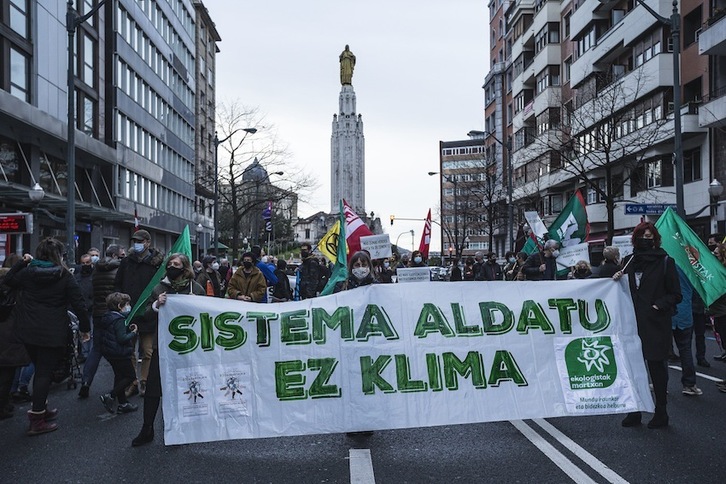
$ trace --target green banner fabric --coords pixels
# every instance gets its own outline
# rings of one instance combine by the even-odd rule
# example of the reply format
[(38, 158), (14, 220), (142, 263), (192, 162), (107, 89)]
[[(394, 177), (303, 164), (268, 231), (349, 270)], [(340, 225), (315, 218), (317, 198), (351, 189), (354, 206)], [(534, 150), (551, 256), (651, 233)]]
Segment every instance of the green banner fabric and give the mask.
[(164, 260), (164, 262), (159, 268), (151, 280), (142, 293), (138, 300), (125, 320), (127, 327), (133, 319), (140, 308), (144, 307), (155, 286), (161, 281), (165, 274), (166, 270), (166, 263), (170, 255), (176, 253), (181, 253), (187, 256), (191, 262), (192, 256), (189, 226), (185, 226), (182, 232), (175, 242)]
[(589, 226), (584, 199), (578, 189), (570, 199), (558, 216), (550, 226), (548, 232), (550, 238), (559, 241), (562, 247), (579, 244), (585, 242), (589, 234)]
[(708, 249), (708, 248), (681, 218), (669, 206), (655, 225), (662, 238), (662, 247), (676, 262), (708, 307), (726, 292), (726, 269)]
[[(338, 282), (342, 282), (346, 281), (348, 277), (347, 262), (347, 243), (337, 243), (337, 258), (330, 278), (328, 282), (321, 293), (321, 296), (329, 295), (333, 293), (335, 286)], [(346, 222), (342, 200), (341, 199), (339, 218), (340, 232), (338, 238), (339, 241), (346, 241)]]

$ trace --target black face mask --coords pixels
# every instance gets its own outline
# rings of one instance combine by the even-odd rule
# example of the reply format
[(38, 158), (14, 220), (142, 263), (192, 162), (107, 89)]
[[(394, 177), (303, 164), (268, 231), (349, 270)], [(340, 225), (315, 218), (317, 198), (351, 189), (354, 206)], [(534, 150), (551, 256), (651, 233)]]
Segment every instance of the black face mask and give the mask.
[(576, 272), (581, 275), (587, 274), (588, 270), (589, 269), (584, 269), (580, 268), (579, 270), (578, 268)]
[(166, 274), (169, 280), (174, 280), (176, 279), (184, 273), (184, 269), (171, 266), (172, 267), (167, 267)]
[(252, 262), (250, 261), (243, 261), (243, 265), (245, 269), (250, 269), (252, 266)]
[(310, 252), (306, 251), (301, 251), (300, 255), (302, 256), (300, 257), (304, 259), (310, 256)]
[(709, 246), (708, 244), (708, 248), (710, 252), (713, 252), (717, 247), (718, 246), (714, 244), (710, 244)]
[(636, 239), (635, 249), (636, 248), (638, 249), (649, 250), (654, 248), (654, 240), (641, 237), (637, 238)]
[(81, 274), (86, 275), (91, 274), (93, 270), (93, 267), (90, 265), (82, 265), (81, 268)]

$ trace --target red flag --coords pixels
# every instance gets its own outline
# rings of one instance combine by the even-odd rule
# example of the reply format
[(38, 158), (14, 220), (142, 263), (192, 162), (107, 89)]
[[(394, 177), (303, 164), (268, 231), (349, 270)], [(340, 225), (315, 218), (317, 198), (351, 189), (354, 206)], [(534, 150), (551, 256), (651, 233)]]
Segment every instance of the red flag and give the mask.
[(361, 250), (360, 237), (370, 235), (374, 235), (368, 227), (348, 204), (344, 199), (343, 201), (346, 224), (345, 230), (348, 249), (348, 259), (350, 259), (355, 252)]
[(419, 246), (419, 250), (421, 253), (424, 260), (428, 259), (430, 241), (431, 239), (431, 209), (429, 209), (425, 222), (424, 229), (422, 235), (421, 241)]

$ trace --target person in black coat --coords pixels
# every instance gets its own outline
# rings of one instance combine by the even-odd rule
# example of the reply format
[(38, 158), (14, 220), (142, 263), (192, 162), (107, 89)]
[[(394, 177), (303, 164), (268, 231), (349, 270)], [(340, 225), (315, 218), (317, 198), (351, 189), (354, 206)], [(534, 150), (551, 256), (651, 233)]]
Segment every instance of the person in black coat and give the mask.
[(302, 243), (300, 249), (300, 256), (302, 261), (297, 270), (297, 279), (296, 292), (300, 300), (313, 298), (317, 296), (318, 292), (322, 291), (325, 287), (324, 283), (323, 272), (317, 259), (313, 254), (311, 244), (307, 243)]
[[(132, 308), (137, 302), (141, 294), (152, 279), (163, 262), (164, 254), (151, 247), (151, 238), (149, 232), (143, 229), (135, 231), (131, 237), (132, 246), (128, 256), (123, 259), (116, 274), (114, 290), (130, 295)], [(140, 388), (131, 387), (132, 391), (144, 394), (151, 359), (153, 342), (156, 334), (156, 323), (148, 320), (142, 310), (137, 312), (132, 322), (137, 325), (139, 333), (139, 350), (141, 361)]]
[(557, 276), (557, 271), (556, 258), (559, 254), (559, 242), (553, 239), (549, 239), (545, 243), (542, 251), (531, 254), (527, 259), (522, 267), (521, 271), (528, 281), (551, 280), (556, 280)]
[(291, 301), (293, 296), (289, 280), (285, 271), (287, 264), (284, 260), (280, 259), (277, 262), (275, 273), (278, 279), (278, 283), (274, 286), (272, 294), (272, 302), (282, 302)]
[(32, 400), (32, 409), (27, 413), (31, 424), (27, 435), (35, 435), (56, 430), (58, 425), (47, 421), (56, 418), (57, 410), (47, 408), (47, 399), (53, 373), (65, 355), (69, 341), (70, 327), (70, 319), (67, 311), (69, 303), (79, 320), (79, 327), (83, 342), (90, 338), (90, 322), (80, 289), (73, 276), (63, 262), (62, 255), (65, 251), (64, 244), (53, 238), (47, 238), (38, 245), (35, 259), (29, 254), (25, 254), (22, 260), (12, 267), (3, 280), (7, 286), (21, 291), (15, 310), (16, 321), (23, 322), (15, 326), (17, 337), (24, 345), (35, 367)]
[[(668, 373), (667, 363), (672, 344), (672, 323), (671, 318), (682, 298), (680, 285), (674, 262), (661, 247), (661, 237), (654, 225), (648, 222), (643, 222), (634, 229), (632, 239), (634, 250), (633, 254), (624, 260), (624, 268), (612, 277), (617, 280), (625, 273), (629, 278), (629, 285), (635, 309), (638, 333), (641, 340), (643, 353), (651, 378), (655, 395), (655, 413), (648, 425), (649, 428), (660, 428), (668, 426), (669, 418), (666, 410)], [(628, 414), (621, 424), (627, 427), (639, 425), (641, 421), (640, 411)]]
[(125, 394), (125, 389), (135, 380), (135, 370), (130, 358), (133, 353), (133, 343), (137, 333), (137, 328), (135, 324), (125, 325), (125, 319), (131, 311), (130, 298), (127, 294), (115, 292), (107, 295), (107, 306), (108, 310), (96, 323), (96, 331), (100, 333), (99, 339), (103, 357), (111, 364), (114, 374), (114, 385), (112, 393), (101, 395), (100, 400), (109, 413), (114, 413), (113, 409), (114, 395), (118, 400), (118, 405), (116, 413), (130, 413), (139, 409), (136, 405), (129, 403)]
[[(11, 310), (9, 314), (5, 316), (0, 316), (0, 420), (12, 417), (14, 409), (9, 401), (10, 391), (16, 370), (18, 368), (28, 365), (31, 361), (26, 351), (24, 346), (17, 338), (14, 331), (15, 319), (14, 310)], [(3, 279), (9, 270), (20, 258), (15, 254), (10, 254), (6, 258), (0, 271), (0, 288), (10, 290), (3, 283)]]
[(614, 246), (608, 246), (603, 249), (603, 258), (598, 274), (598, 278), (612, 278), (621, 268), (619, 261), (620, 257), (620, 253), (618, 248)]
[[(93, 272), (92, 279), (93, 299), (92, 322), (95, 329), (95, 322), (100, 320), (107, 311), (106, 297), (114, 291), (115, 280), (116, 274), (121, 263), (121, 258), (124, 253), (124, 249), (114, 244), (106, 248), (105, 257), (96, 263)], [(84, 365), (82, 375), (82, 384), (78, 394), (81, 399), (87, 398), (101, 358), (99, 334), (94, 330), (92, 333), (93, 343), (87, 359)]]

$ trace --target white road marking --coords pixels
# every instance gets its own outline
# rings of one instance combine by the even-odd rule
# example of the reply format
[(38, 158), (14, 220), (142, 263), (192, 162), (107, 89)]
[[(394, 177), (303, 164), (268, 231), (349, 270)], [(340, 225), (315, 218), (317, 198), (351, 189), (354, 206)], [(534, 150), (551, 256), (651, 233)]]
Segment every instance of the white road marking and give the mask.
[(535, 423), (552, 436), (560, 443), (611, 483), (616, 484), (627, 484), (628, 482), (607, 466), (544, 419), (534, 419)]
[(375, 484), (375, 481), (370, 450), (368, 449), (349, 449), (350, 473), (350, 480), (351, 484)]
[[(702, 378), (716, 382), (720, 382), (724, 380), (723, 379), (711, 376), (711, 375), (704, 374), (696, 371), (696, 375)], [(674, 365), (669, 365), (669, 368), (683, 372), (682, 367)]]
[(596, 481), (591, 478), (570, 460), (525, 423), (521, 420), (513, 420), (509, 422), (516, 428), (546, 456), (576, 483), (581, 484), (596, 484)]

